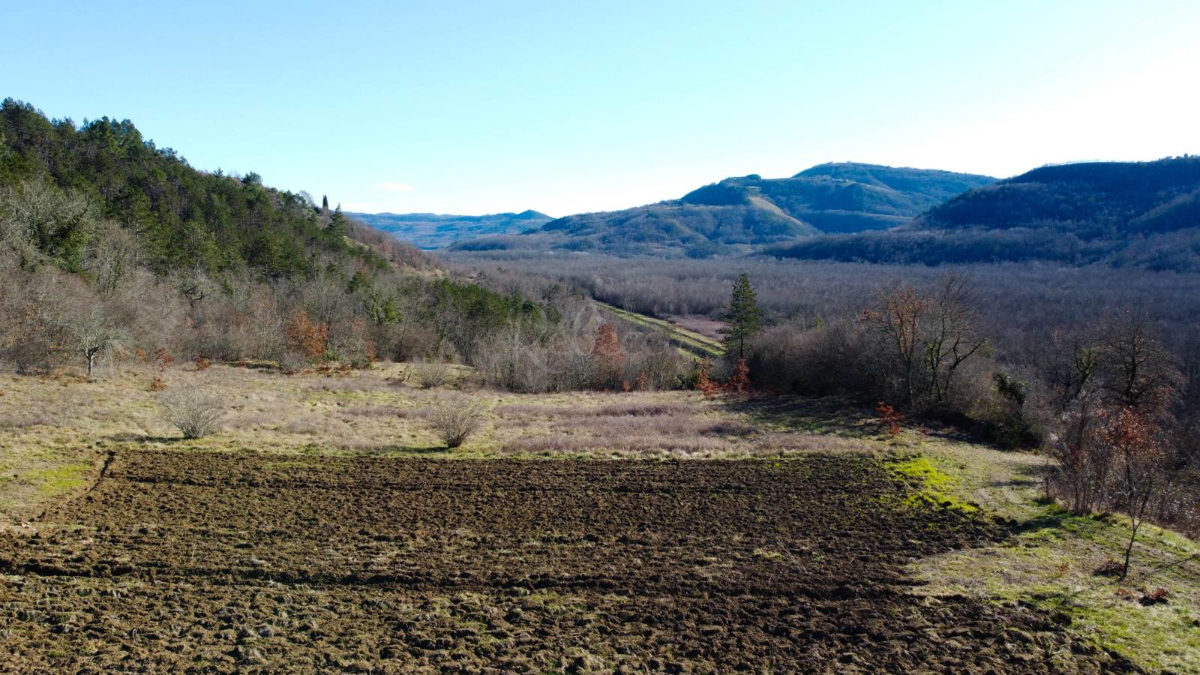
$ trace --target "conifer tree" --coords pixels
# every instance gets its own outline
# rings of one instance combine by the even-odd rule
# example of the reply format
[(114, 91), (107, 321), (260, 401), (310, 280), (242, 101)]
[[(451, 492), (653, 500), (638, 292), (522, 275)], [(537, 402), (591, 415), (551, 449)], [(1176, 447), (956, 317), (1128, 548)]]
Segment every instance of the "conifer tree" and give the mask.
[(724, 341), (727, 354), (732, 356), (735, 352), (738, 359), (745, 358), (745, 342), (761, 330), (761, 311), (758, 305), (755, 292), (746, 273), (742, 273), (734, 283), (729, 311), (723, 316), (728, 325), (720, 331), (725, 337)]

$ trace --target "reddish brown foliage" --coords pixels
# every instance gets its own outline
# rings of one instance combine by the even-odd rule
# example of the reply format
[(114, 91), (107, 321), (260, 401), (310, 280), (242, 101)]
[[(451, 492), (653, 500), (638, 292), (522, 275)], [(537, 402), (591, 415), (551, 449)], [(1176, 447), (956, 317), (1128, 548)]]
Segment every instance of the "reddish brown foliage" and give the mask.
[(327, 326), (323, 323), (312, 320), (302, 309), (293, 313), (288, 322), (286, 328), (287, 337), (291, 348), (314, 360), (324, 355), (327, 349), (329, 335)]
[(197, 370), (200, 371), (207, 370), (211, 365), (211, 361), (206, 358), (202, 355), (197, 355), (194, 361), (194, 364)]
[(706, 398), (714, 398), (719, 392), (719, 386), (711, 380), (710, 374), (712, 366), (711, 360), (706, 358), (699, 363), (696, 381), (696, 389), (700, 391)]
[(744, 358), (739, 358), (735, 366), (734, 375), (725, 383), (725, 390), (736, 393), (749, 393), (752, 389), (752, 384), (749, 375), (749, 368)]
[(592, 351), (592, 355), (597, 358), (602, 368), (616, 368), (623, 364), (624, 358), (616, 328), (611, 324), (605, 323), (598, 328)]
[(174, 364), (175, 360), (169, 351), (165, 347), (161, 347), (156, 351), (154, 360), (157, 367), (162, 370)]
[(1139, 603), (1145, 606), (1149, 606), (1159, 604), (1168, 604), (1171, 594), (1169, 590), (1160, 587), (1146, 593), (1139, 599)]
[(894, 437), (898, 436), (902, 429), (902, 424), (905, 419), (904, 415), (900, 412), (896, 411), (894, 407), (880, 400), (877, 406), (876, 410), (879, 415), (881, 424), (886, 428), (890, 436)]

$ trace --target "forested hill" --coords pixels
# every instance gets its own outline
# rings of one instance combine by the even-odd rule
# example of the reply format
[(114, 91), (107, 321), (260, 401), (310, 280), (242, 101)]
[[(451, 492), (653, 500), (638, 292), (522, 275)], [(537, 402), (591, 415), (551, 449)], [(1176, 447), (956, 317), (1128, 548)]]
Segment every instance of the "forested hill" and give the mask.
[(374, 359), (475, 359), (485, 343), (508, 328), (546, 327), (557, 321), (556, 308), (531, 302), (514, 292), (502, 295), (439, 270), (427, 255), (302, 194), (270, 188), (254, 172), (241, 177), (197, 171), (173, 150), (157, 147), (130, 122), (103, 118), (78, 125), (69, 120), (52, 120), (30, 105), (8, 99), (0, 107), (0, 366), (45, 373), (86, 353), (89, 376), (98, 355), (137, 352), (191, 359), (272, 362), (286, 369), (337, 363), (363, 365)]
[(970, 228), (1006, 229), (1019, 228), (1048, 228), (1077, 235), (1084, 239), (1149, 235), (1200, 226), (1200, 157), (1183, 157), (1150, 162), (1095, 162), (1042, 167), (1008, 180), (963, 194), (932, 210), (911, 224), (913, 228), (951, 230)]
[[(267, 188), (254, 172), (240, 178), (195, 170), (176, 152), (147, 141), (129, 120), (117, 121), (106, 117), (77, 126), (70, 120), (50, 120), (32, 106), (8, 99), (0, 107), (0, 187), (9, 191), (8, 207), (38, 211), (28, 229), (36, 248), (69, 269), (78, 271), (87, 248), (106, 235), (96, 225), (105, 221), (118, 224), (134, 236), (149, 265), (158, 271), (200, 269), (210, 273), (252, 268), (271, 278), (311, 276), (326, 258), (355, 259), (370, 265), (382, 265), (381, 255), (399, 263), (422, 267), (430, 261), (409, 247), (382, 239), (338, 213), (317, 208), (307, 195)], [(346, 235), (361, 235), (375, 250), (353, 243)]]
[(487, 235), (515, 234), (537, 229), (554, 219), (544, 214), (533, 210), (527, 210), (520, 213), (505, 213), (476, 216), (423, 213), (396, 214), (392, 213), (353, 213), (349, 215), (381, 231), (385, 232), (425, 250), (434, 250), (447, 247), (460, 240)]
[(1200, 270), (1200, 157), (1188, 156), (1148, 162), (1095, 162), (1042, 167), (1013, 178), (966, 192), (931, 210), (901, 228), (889, 232), (821, 237), (773, 249), (776, 255), (809, 259), (860, 260), (882, 262), (959, 263), (1016, 260), (1047, 260), (1077, 264), (1100, 262), (1185, 271)]
[(852, 163), (818, 165), (789, 178), (765, 179), (757, 175), (725, 179), (693, 191), (675, 200), (620, 211), (569, 216), (547, 223), (540, 231), (517, 237), (486, 237), (458, 244), (456, 248), (467, 250), (522, 248), (592, 251), (623, 255), (706, 256), (750, 251), (755, 247), (833, 232), (855, 232), (896, 227), (953, 195), (994, 181), (989, 177), (947, 172)]

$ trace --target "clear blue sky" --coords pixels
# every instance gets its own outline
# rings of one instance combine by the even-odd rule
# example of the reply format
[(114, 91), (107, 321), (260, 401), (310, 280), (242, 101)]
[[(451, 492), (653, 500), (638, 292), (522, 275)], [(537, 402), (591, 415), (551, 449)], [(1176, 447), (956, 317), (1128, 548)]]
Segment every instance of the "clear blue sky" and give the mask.
[(480, 213), (535, 208), (555, 215), (626, 207), (669, 198), (730, 175), (785, 176), (822, 161), (860, 161), (1009, 175), (1046, 163), (1090, 159), (1146, 159), (1200, 151), (1200, 1), (883, 2), (624, 2), (379, 2), (5, 2), (0, 5), (0, 95), (25, 100), (55, 118), (127, 117), (159, 145), (175, 148), (199, 169), (261, 173), (268, 185), (328, 196), (352, 210)]

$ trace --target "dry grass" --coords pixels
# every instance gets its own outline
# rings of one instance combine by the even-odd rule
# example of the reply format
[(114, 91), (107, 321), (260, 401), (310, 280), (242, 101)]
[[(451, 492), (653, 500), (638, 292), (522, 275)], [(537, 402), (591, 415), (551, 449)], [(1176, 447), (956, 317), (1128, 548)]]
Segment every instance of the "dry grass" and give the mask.
[[(466, 396), (487, 409), (481, 430), (452, 453), (456, 457), (569, 455), (591, 457), (690, 457), (775, 456), (814, 451), (838, 452), (862, 449), (857, 440), (807, 432), (797, 427), (762, 424), (754, 412), (685, 392), (584, 393), (520, 395), (485, 389), (462, 393), (462, 383), (472, 380), (469, 368), (445, 365), (451, 385), (423, 390), (420, 365), (382, 364), (371, 370), (331, 376), (309, 373), (286, 376), (274, 371), (217, 364), (201, 371), (188, 364), (168, 369), (161, 375), (167, 390), (156, 394), (149, 386), (157, 371), (128, 365), (90, 383), (67, 372), (44, 378), (0, 375), (0, 514), (10, 522), (36, 513), (38, 503), (72, 489), (76, 483), (54, 472), (63, 466), (90, 467), (109, 451), (130, 447), (239, 452), (248, 450), (286, 454), (450, 455), (430, 423), (433, 415), (450, 398)], [(184, 439), (162, 416), (158, 399), (176, 392), (201, 389), (221, 396), (225, 410), (219, 431), (201, 439)]]

